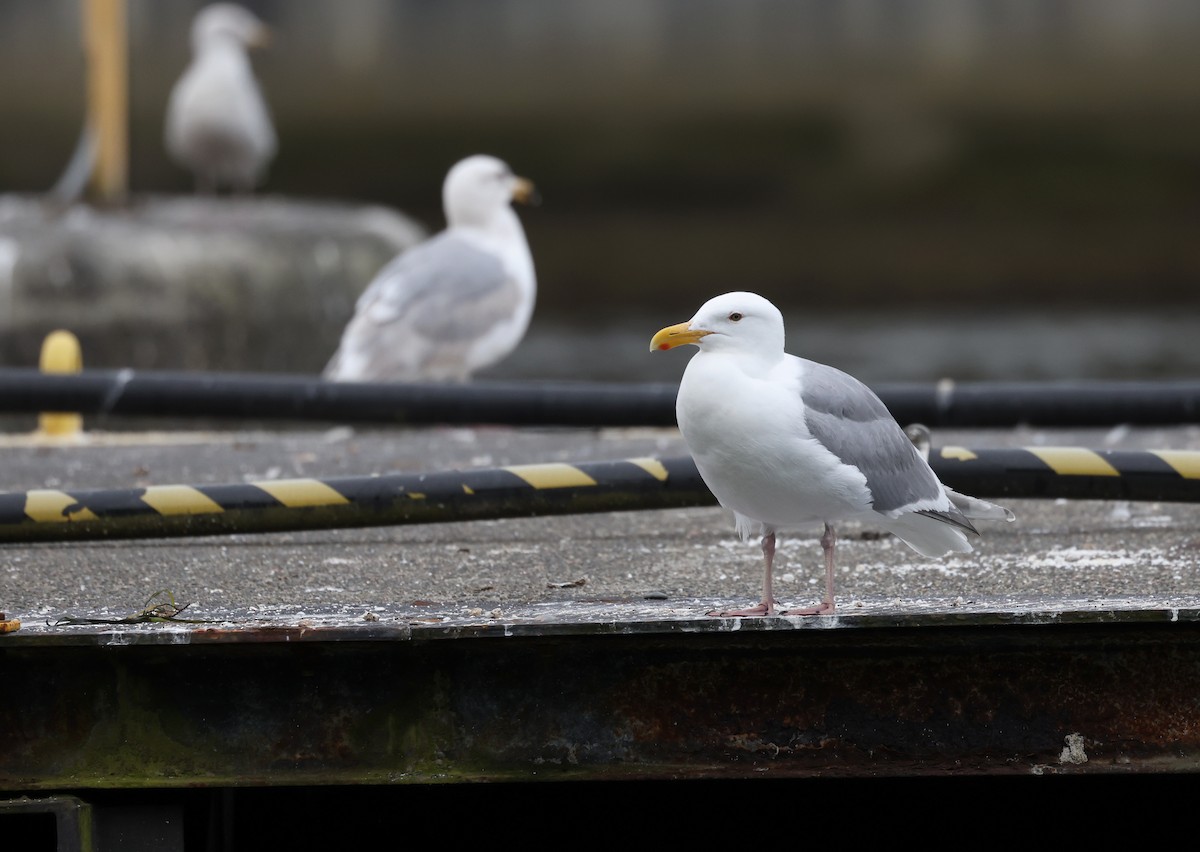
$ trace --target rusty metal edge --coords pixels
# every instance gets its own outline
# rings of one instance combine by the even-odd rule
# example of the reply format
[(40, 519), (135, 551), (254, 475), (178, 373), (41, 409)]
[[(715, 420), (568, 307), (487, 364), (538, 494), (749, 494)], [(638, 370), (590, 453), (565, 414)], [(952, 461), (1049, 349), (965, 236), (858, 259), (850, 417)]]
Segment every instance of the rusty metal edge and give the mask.
[[(645, 602), (575, 602), (558, 605), (508, 609), (502, 614), (447, 615), (424, 612), (418, 607), (374, 607), (368, 621), (362, 618), (364, 607), (306, 611), (299, 616), (285, 611), (269, 617), (260, 610), (228, 610), (198, 614), (196, 623), (164, 621), (133, 624), (56, 624), (51, 617), (36, 623), (27, 617), (23, 628), (0, 637), (0, 647), (37, 647), (166, 645), (189, 646), (232, 644), (355, 642), (410, 642), (500, 638), (536, 638), (635, 635), (792, 633), (957, 627), (967, 629), (1012, 626), (1113, 625), (1200, 623), (1200, 601), (1060, 601), (1028, 602), (1005, 608), (961, 607), (957, 611), (918, 602), (901, 608), (881, 607), (826, 616), (786, 616), (743, 618), (677, 616), (670, 607)], [(687, 602), (690, 611), (702, 611), (705, 602)]]
[(0, 789), (120, 788), (246, 785), (456, 783), (470, 781), (701, 778), (1188, 773), (1200, 771), (1200, 734), (1193, 723), (1200, 709), (1200, 619), (1160, 615), (1152, 620), (990, 624), (973, 628), (947, 622), (848, 630), (707, 632), (702, 634), (528, 635), (515, 642), (490, 634), (472, 642), (275, 642), (192, 646), (66, 647), (0, 644), (0, 667), (8, 690), (22, 701), (0, 709)]

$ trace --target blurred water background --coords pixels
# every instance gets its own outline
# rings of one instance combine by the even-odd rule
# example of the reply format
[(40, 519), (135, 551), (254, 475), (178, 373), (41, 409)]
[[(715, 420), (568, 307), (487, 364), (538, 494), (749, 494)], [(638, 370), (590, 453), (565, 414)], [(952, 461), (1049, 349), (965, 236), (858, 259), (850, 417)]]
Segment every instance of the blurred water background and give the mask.
[[(868, 381), (1001, 378), (1144, 378), (1200, 375), (1197, 310), (1200, 252), (1200, 4), (1183, 0), (471, 0), (246, 0), (273, 29), (273, 46), (254, 58), (281, 140), (264, 192), (274, 196), (389, 204), (434, 229), (441, 227), (440, 184), (447, 166), (470, 152), (496, 153), (538, 184), (544, 204), (521, 212), (538, 269), (539, 301), (529, 336), (514, 356), (482, 377), (674, 380), (687, 356), (647, 352), (648, 337), (661, 326), (686, 319), (711, 295), (734, 289), (758, 290), (785, 310), (791, 351), (841, 366)], [(70, 158), (84, 114), (84, 70), (78, 0), (0, 0), (0, 193), (44, 192)], [(161, 140), (167, 92), (186, 62), (193, 0), (129, 0), (132, 193), (190, 193), (191, 178), (167, 160)], [(329, 355), (278, 330), (290, 370), (315, 372)]]

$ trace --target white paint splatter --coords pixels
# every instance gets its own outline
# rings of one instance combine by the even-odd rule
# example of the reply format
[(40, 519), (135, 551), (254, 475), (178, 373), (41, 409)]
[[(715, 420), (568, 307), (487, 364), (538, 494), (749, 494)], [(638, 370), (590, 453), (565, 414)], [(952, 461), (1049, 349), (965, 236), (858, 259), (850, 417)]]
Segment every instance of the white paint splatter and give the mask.
[(1088, 760), (1084, 747), (1084, 739), (1082, 735), (1078, 733), (1070, 733), (1065, 738), (1065, 745), (1061, 752), (1059, 757), (1060, 763), (1068, 763), (1078, 765), (1085, 764)]

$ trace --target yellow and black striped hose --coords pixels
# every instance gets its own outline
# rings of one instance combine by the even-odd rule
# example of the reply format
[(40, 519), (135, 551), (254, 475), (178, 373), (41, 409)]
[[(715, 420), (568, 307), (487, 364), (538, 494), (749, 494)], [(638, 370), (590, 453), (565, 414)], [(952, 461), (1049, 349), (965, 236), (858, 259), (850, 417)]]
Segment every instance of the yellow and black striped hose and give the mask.
[(427, 523), (542, 515), (690, 506), (714, 502), (689, 457), (673, 459), (644, 458), (579, 464), (538, 464), (486, 469), (328, 479), (292, 479), (228, 485), (167, 485), (128, 489), (77, 491), (45, 490), (0, 494), (0, 542), (45, 540), (161, 537)]
[[(115, 490), (34, 490), (0, 495), (0, 542), (167, 537), (444, 522), (560, 514), (708, 506), (715, 502), (688, 456), (580, 463), (535, 464), (498, 468), (326, 479), (297, 479), (226, 485), (167, 485)], [(1200, 452), (1173, 450), (1121, 451), (1072, 447), (1005, 449), (939, 448), (929, 458), (936, 473), (950, 488), (978, 497), (1110, 499), (1200, 502)]]

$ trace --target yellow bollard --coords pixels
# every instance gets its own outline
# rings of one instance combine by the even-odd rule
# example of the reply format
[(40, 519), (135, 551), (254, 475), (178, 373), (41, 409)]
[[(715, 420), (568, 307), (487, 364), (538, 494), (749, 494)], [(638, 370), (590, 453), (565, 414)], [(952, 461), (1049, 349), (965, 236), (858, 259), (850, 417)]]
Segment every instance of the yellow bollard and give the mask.
[[(40, 355), (39, 368), (44, 373), (64, 374), (79, 373), (82, 368), (81, 346), (75, 335), (66, 330), (57, 330), (50, 333), (44, 340)], [(82, 434), (82, 416), (76, 413), (44, 412), (39, 415), (39, 423), (36, 435), (62, 439), (78, 439)]]

